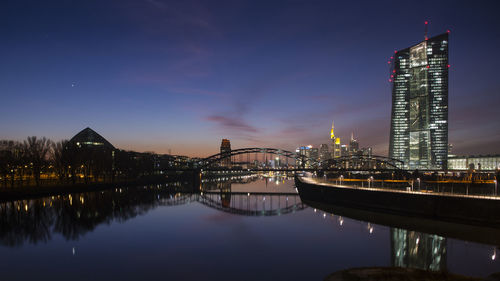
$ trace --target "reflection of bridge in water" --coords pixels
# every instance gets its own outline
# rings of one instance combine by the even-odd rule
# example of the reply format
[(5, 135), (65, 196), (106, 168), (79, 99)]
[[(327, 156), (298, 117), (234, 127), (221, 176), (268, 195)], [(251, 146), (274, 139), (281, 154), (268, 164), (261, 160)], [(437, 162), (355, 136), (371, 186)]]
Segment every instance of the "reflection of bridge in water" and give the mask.
[(203, 192), (199, 197), (198, 202), (206, 206), (222, 211), (233, 214), (249, 216), (272, 216), (288, 214), (300, 210), (307, 208), (307, 206), (301, 202), (299, 195), (296, 193), (271, 193), (259, 192), (255, 193), (239, 192), (218, 192), (210, 191), (208, 192)]
[(245, 192), (210, 191), (199, 193), (181, 193), (173, 194), (168, 197), (158, 197), (158, 206), (177, 206), (197, 202), (214, 209), (228, 213), (246, 216), (274, 216), (287, 214), (306, 209), (308, 206), (302, 203), (297, 193), (279, 193), (253, 192)]

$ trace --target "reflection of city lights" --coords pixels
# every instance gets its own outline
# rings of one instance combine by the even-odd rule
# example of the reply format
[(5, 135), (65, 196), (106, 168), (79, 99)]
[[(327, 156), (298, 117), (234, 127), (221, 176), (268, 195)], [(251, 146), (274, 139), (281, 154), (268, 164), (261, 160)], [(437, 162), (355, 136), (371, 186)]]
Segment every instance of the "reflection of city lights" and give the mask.
[(496, 258), (496, 248), (494, 248), (494, 252), (492, 256), (491, 257), (492, 260), (495, 260)]
[(370, 234), (373, 233), (373, 227), (369, 227), (371, 228), (369, 230)]
[(317, 209), (314, 209), (315, 214), (317, 211)]
[(250, 193), (247, 193), (247, 196), (250, 196)]
[(324, 213), (323, 216), (323, 218), (326, 218), (326, 213)]

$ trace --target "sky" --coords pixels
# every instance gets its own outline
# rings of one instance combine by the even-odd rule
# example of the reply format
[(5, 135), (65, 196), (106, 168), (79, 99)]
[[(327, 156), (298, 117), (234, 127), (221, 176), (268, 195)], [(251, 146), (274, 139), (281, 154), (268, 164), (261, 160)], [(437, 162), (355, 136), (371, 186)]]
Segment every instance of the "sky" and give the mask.
[(335, 133), (346, 144), (352, 131), (362, 147), (372, 146), (375, 155), (388, 155), (391, 106), (391, 90), (387, 60), (395, 50), (404, 49), (424, 39), (424, 21), (429, 21), (429, 36), (437, 35), (450, 30), (449, 49), (449, 142), (454, 145), (453, 154), (500, 154), (500, 80), (498, 74), (500, 42), (500, 18), (496, 1), (323, 1), (316, 0), (262, 1), (214, 1), (110, 0), (52, 1), (2, 0), (0, 4), (0, 139), (22, 140), (29, 136), (45, 136), (55, 141), (69, 139), (84, 128), (90, 127), (121, 149), (193, 156), (207, 156), (218, 152), (222, 138), (229, 138), (233, 149), (248, 147), (270, 147), (292, 150), (301, 145), (328, 143), (331, 124), (335, 120)]

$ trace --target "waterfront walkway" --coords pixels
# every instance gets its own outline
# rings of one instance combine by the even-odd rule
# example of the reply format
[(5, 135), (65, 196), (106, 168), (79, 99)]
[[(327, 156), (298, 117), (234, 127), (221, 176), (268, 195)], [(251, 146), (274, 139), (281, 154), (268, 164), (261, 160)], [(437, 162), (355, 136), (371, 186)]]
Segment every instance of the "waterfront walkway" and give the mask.
[(418, 190), (414, 190), (416, 189), (408, 186), (406, 190), (396, 189), (388, 187), (369, 187), (350, 185), (344, 185), (325, 180), (321, 178), (307, 177), (300, 177), (300, 180), (305, 183), (318, 185), (321, 186), (329, 186), (339, 188), (362, 190), (381, 192), (386, 192), (407, 194), (411, 194), (427, 196), (457, 197), (458, 198), (484, 199), (493, 200), (500, 200), (500, 196), (496, 195), (489, 195), (465, 194), (449, 192), (439, 192), (431, 190), (426, 189)]

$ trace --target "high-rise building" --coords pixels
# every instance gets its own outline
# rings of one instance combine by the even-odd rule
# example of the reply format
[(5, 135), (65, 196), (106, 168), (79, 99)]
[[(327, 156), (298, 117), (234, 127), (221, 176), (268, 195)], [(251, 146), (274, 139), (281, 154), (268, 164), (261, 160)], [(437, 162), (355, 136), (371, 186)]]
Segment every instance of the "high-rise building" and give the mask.
[(318, 156), (318, 150), (316, 147), (314, 150), (312, 145), (307, 145), (309, 146), (301, 146), (295, 150), (297, 154), (306, 156), (305, 164), (304, 162), (303, 164), (301, 159), (298, 159), (296, 164), (299, 166), (305, 166), (305, 168), (311, 168), (314, 163), (310, 160), (315, 156), (316, 156), (316, 160)]
[(348, 149), (349, 151), (349, 155), (356, 155), (359, 149), (359, 144), (357, 140), (355, 139), (354, 138), (353, 133), (351, 133), (351, 140), (350, 140)]
[(335, 158), (341, 157), (341, 149), (340, 138), (336, 137), (335, 138), (334, 129), (334, 123), (332, 120), (332, 124), (330, 136), (332, 143), (332, 157)]
[(393, 84), (392, 91), (392, 105), (390, 138), (389, 157), (403, 161), (405, 169), (447, 169), (448, 129), (448, 32), (425, 40), (407, 49), (395, 51), (392, 71), (390, 80)]
[(314, 148), (314, 147), (309, 150), (309, 157), (314, 160), (317, 161), (319, 158), (319, 152), (318, 148)]
[[(231, 153), (231, 148), (230, 141), (227, 139), (222, 139), (221, 145), (220, 148), (220, 152), (222, 155), (222, 157), (229, 156)], [(223, 167), (231, 167), (231, 157), (221, 159), (220, 165)]]
[(347, 145), (343, 144), (341, 146), (341, 155), (342, 157), (346, 157), (349, 156), (348, 147)]
[(323, 162), (331, 158), (330, 156), (330, 152), (328, 144), (321, 144), (319, 148), (319, 159), (322, 163)]

